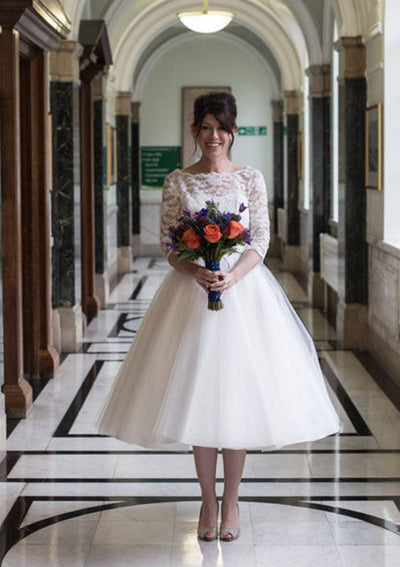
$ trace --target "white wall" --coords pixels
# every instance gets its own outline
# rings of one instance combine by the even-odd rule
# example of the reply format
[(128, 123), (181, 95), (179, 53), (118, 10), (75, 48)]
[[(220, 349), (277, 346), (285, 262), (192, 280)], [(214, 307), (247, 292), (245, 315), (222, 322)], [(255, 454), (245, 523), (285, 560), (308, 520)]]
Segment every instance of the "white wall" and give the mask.
[(386, 0), (385, 13), (384, 44), (385, 61), (384, 76), (384, 241), (400, 248), (400, 224), (399, 220), (400, 210), (400, 193), (399, 189), (400, 171), (399, 149), (400, 141), (400, 116), (399, 112), (400, 104), (400, 35), (399, 30), (400, 4), (398, 0)]
[(140, 124), (140, 137), (142, 146), (181, 146), (181, 87), (210, 86), (230, 86), (237, 101), (238, 109), (238, 126), (267, 125), (267, 136), (245, 137), (236, 137), (232, 152), (232, 160), (240, 164), (249, 165), (259, 168), (265, 176), (270, 195), (272, 194), (273, 169), (272, 164), (272, 141), (271, 88), (265, 67), (258, 56), (250, 49), (238, 41), (221, 35), (206, 36), (194, 35), (172, 46), (153, 63), (145, 80), (141, 91)]

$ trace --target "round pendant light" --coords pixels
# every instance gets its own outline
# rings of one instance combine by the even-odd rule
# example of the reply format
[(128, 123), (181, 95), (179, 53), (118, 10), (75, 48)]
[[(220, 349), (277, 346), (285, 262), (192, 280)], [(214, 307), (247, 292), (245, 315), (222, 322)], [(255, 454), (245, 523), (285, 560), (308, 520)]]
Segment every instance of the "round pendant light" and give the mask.
[(178, 17), (187, 28), (198, 33), (215, 33), (225, 28), (230, 22), (234, 16), (234, 12), (219, 10), (208, 10), (208, 0), (204, 0), (204, 7), (203, 11), (191, 11), (178, 13)]

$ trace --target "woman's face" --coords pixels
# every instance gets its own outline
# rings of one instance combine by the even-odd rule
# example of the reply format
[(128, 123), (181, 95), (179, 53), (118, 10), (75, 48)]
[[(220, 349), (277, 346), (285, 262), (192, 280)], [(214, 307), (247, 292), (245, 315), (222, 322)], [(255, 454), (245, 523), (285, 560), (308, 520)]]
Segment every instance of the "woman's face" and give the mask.
[(196, 131), (194, 128), (193, 132), (200, 147), (203, 156), (214, 160), (220, 158), (226, 157), (233, 137), (222, 127), (217, 119), (211, 114), (207, 114), (203, 119), (199, 132), (196, 137)]

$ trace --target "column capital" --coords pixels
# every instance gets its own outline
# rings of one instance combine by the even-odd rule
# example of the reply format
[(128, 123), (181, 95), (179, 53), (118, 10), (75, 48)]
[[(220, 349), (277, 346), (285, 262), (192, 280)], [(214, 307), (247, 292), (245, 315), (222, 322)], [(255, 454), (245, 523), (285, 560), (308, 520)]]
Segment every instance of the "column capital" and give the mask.
[(303, 94), (299, 91), (289, 90), (284, 91), (285, 101), (285, 114), (299, 114), (303, 108)]
[(312, 65), (307, 68), (305, 72), (309, 79), (309, 98), (318, 98), (329, 97), (331, 93), (331, 65)]
[(141, 102), (139, 101), (133, 101), (135, 102), (131, 102), (131, 122), (134, 123), (138, 124), (140, 122), (139, 113)]
[(131, 112), (131, 91), (118, 91), (115, 101), (115, 111), (117, 115), (129, 116)]
[(50, 53), (50, 76), (52, 81), (63, 82), (71, 82), (79, 84), (79, 60), (84, 48), (78, 43), (79, 42), (66, 40), (59, 43), (57, 47), (52, 51)]
[(270, 102), (273, 110), (273, 122), (282, 122), (283, 120), (283, 108), (284, 104), (282, 100), (274, 100)]
[(334, 44), (334, 48), (339, 52), (339, 78), (359, 78), (365, 76), (366, 66), (366, 48), (361, 36), (355, 36), (353, 37), (340, 37)]

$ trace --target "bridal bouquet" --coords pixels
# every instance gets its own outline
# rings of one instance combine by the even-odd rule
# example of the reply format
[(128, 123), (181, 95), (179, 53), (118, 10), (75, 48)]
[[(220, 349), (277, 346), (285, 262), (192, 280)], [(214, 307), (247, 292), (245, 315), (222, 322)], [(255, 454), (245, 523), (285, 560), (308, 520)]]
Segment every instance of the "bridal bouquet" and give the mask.
[[(206, 201), (206, 207), (197, 212), (193, 213), (189, 210), (185, 209), (181, 218), (179, 218), (176, 225), (170, 228), (168, 235), (170, 241), (166, 244), (172, 251), (176, 252), (179, 260), (194, 261), (201, 257), (205, 262), (205, 267), (212, 271), (218, 271), (220, 267), (220, 261), (223, 256), (235, 251), (238, 245), (251, 244), (250, 231), (242, 226), (240, 214), (220, 211), (217, 204), (212, 201)], [(221, 292), (217, 291), (210, 291), (208, 297), (208, 309), (216, 311), (222, 309)], [(244, 212), (247, 207), (242, 203), (239, 208), (239, 213)]]

